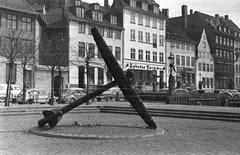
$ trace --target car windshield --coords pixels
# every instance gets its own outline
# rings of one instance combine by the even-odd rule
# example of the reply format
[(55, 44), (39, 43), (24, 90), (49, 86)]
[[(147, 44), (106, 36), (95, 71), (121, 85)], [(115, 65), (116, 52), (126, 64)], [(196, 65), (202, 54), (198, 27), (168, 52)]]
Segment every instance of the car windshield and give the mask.
[(85, 90), (83, 89), (64, 89), (63, 92), (65, 94), (69, 94), (74, 92), (77, 93), (85, 93)]
[(69, 89), (65, 89), (64, 88), (63, 93), (67, 94), (72, 92), (73, 91)]
[(4, 86), (0, 86), (0, 90), (4, 90)]
[(47, 94), (46, 91), (42, 90), (37, 91), (40, 93), (38, 94)]

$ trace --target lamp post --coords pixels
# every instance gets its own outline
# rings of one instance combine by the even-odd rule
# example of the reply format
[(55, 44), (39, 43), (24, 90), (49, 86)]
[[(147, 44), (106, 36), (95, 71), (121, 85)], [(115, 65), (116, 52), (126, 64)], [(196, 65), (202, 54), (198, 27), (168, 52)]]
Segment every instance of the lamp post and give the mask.
[(198, 85), (199, 89), (202, 89), (202, 76), (200, 72), (199, 75), (199, 84)]
[(173, 71), (175, 71), (174, 66), (174, 56), (171, 52), (168, 58), (169, 64), (169, 96), (171, 96), (172, 92), (174, 89), (175, 84), (175, 80), (173, 75)]

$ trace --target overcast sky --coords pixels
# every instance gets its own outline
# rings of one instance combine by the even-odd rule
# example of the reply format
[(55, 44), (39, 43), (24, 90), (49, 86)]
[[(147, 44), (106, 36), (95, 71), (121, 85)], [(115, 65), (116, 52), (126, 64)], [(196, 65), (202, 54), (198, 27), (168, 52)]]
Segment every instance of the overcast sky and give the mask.
[[(181, 14), (181, 6), (183, 5), (187, 5), (188, 7), (188, 14), (190, 9), (193, 9), (193, 11), (197, 11), (208, 14), (209, 15), (215, 16), (215, 14), (219, 14), (221, 16), (228, 15), (231, 20), (239, 27), (240, 27), (240, 0), (154, 0), (160, 5), (160, 9), (167, 8), (169, 9), (169, 16), (171, 17), (180, 16)], [(104, 0), (81, 0), (89, 3), (93, 2), (97, 2), (101, 4), (102, 5), (104, 4)], [(113, 0), (109, 0), (109, 4), (111, 5)]]

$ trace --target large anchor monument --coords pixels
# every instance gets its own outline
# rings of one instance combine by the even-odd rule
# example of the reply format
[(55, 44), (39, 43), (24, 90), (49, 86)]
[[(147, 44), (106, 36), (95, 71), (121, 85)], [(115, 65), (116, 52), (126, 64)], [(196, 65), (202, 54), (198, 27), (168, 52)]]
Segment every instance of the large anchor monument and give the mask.
[(57, 110), (58, 109), (50, 110), (46, 110), (42, 112), (44, 117), (44, 118), (38, 121), (38, 126), (41, 128), (47, 125), (48, 124), (50, 128), (54, 128), (60, 120), (64, 114), (81, 105), (100, 94), (114, 86), (118, 85), (126, 99), (130, 102), (131, 105), (145, 122), (151, 129), (155, 129), (158, 127), (157, 126), (152, 118), (134, 89), (132, 87), (129, 82), (129, 80), (127, 76), (124, 71), (123, 71), (115, 58), (109, 50), (107, 45), (98, 31), (95, 27), (91, 29), (92, 34), (100, 52), (102, 57), (104, 60), (109, 70), (114, 78), (114, 81), (109, 83), (105, 85), (100, 89), (98, 89), (95, 91), (89, 94), (62, 108)]

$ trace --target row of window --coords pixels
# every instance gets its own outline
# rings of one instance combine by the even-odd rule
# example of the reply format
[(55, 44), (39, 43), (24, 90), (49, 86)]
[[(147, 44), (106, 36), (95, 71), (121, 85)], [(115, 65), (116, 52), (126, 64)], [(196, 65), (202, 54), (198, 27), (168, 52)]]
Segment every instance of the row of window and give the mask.
[(181, 55), (183, 56), (177, 55), (175, 57), (175, 64), (178, 66), (187, 66), (191, 67), (189, 66), (194, 67), (195, 65), (195, 58), (194, 57), (186, 56)]
[(240, 77), (235, 77), (235, 83), (236, 85), (240, 85)]
[(219, 49), (216, 49), (216, 51), (215, 56), (219, 58), (228, 59), (233, 60), (234, 58), (234, 53), (231, 51), (227, 51)]
[[(113, 34), (115, 37), (115, 39), (121, 40), (121, 31), (115, 30), (108, 28), (98, 27), (98, 30), (102, 37), (113, 38)], [(87, 33), (86, 31), (86, 27), (88, 27), (88, 34), (91, 35), (91, 32), (92, 26), (80, 23), (78, 25), (79, 34), (80, 33), (86, 34)], [(106, 35), (105, 33), (106, 31)]]
[(216, 35), (216, 44), (224, 45), (232, 47), (234, 46), (233, 43), (234, 43), (233, 39), (226, 38), (221, 36)]
[(216, 67), (216, 72), (219, 72), (224, 73), (222, 72), (227, 73), (233, 73), (234, 71), (234, 66), (233, 65), (223, 64), (216, 64), (215, 69)]
[[(140, 48), (137, 52), (136, 49), (132, 48), (131, 49), (130, 58), (134, 60), (141, 60), (148, 61), (159, 62), (163, 63), (164, 61), (164, 54), (161, 52), (159, 53), (155, 51), (151, 52), (152, 51), (146, 50), (145, 52), (141, 49)], [(137, 57), (138, 54), (138, 59)], [(144, 56), (145, 54), (145, 58)], [(152, 56), (152, 60), (151, 58)]]
[(220, 79), (216, 78), (215, 80), (216, 88), (228, 88), (229, 87), (228, 82), (228, 80), (226, 79)]
[[(92, 13), (92, 18), (93, 20), (103, 22), (103, 13), (100, 11), (93, 10)], [(84, 18), (85, 16), (84, 11), (85, 13), (85, 9), (81, 7), (77, 7), (73, 8), (75, 16), (79, 18)], [(117, 25), (117, 16), (111, 15), (110, 16), (110, 23), (114, 25)]]
[[(136, 24), (136, 19), (138, 19), (138, 25), (139, 25), (143, 26), (145, 22), (145, 26), (147, 27), (151, 27), (151, 19), (152, 21), (152, 28), (156, 28), (155, 29), (159, 28), (160, 30), (164, 30), (164, 21), (160, 19), (152, 17), (145, 15), (144, 15), (140, 13), (131, 12), (130, 15), (130, 23), (135, 24)], [(135, 17), (138, 16), (138, 18)]]
[[(103, 15), (103, 12), (102, 12), (98, 10), (93, 10), (92, 13), (92, 18), (93, 20), (103, 22), (103, 17), (104, 19)], [(75, 11), (73, 11), (76, 17), (80, 18), (84, 18), (85, 16), (85, 9), (81, 7), (76, 7), (72, 9)], [(110, 16), (110, 23), (114, 25), (117, 25), (117, 16), (111, 15)]]
[[(219, 26), (218, 29), (220, 31), (224, 31), (222, 32), (229, 33), (230, 35), (231, 31), (230, 28), (222, 27), (224, 26)], [(240, 37), (240, 33), (236, 32), (234, 32), (234, 36), (236, 37)]]
[(203, 76), (202, 81), (202, 87), (205, 88), (213, 88), (214, 83), (213, 80), (214, 82), (213, 78), (204, 78)]
[[(95, 45), (96, 44), (91, 43), (79, 42), (79, 48), (78, 53), (79, 57), (84, 57), (95, 58), (95, 55), (96, 55), (98, 56), (96, 57), (100, 59), (102, 58), (99, 50), (97, 50), (97, 52), (97, 54), (95, 54), (96, 53), (95, 50), (95, 46), (96, 48), (96, 49), (98, 48)], [(113, 48), (112, 46), (108, 46), (108, 47), (115, 57), (117, 60), (121, 60), (121, 48), (119, 47), (115, 47), (115, 52), (113, 53)]]
[(215, 70), (213, 68), (213, 64), (203, 63), (198, 63), (198, 70), (201, 71), (213, 72)]
[(198, 53), (198, 57), (201, 58), (205, 58), (210, 59), (210, 52), (205, 51), (201, 51), (201, 49)]
[(171, 41), (170, 44), (170, 46), (173, 50), (173, 48), (185, 50), (190, 50), (188, 51), (192, 50), (190, 51), (195, 51), (195, 47), (189, 44), (185, 43), (175, 42)]
[[(15, 15), (11, 14), (7, 14), (6, 17), (6, 26), (9, 30), (10, 29), (16, 30), (20, 28), (18, 25), (18, 17)], [(32, 30), (32, 19), (28, 17), (22, 17), (21, 22), (21, 28), (23, 31), (27, 31), (31, 32)]]
[[(141, 9), (145, 11), (148, 11), (148, 4), (146, 2), (142, 1)], [(134, 8), (138, 7), (137, 6), (137, 0), (130, 0), (130, 1), (129, 5)], [(159, 9), (156, 4), (155, 6), (154, 4), (153, 11), (155, 14), (159, 14)]]
[(240, 64), (235, 64), (235, 72), (236, 72), (240, 73)]
[[(145, 40), (143, 39), (144, 37), (143, 35), (144, 33), (143, 31), (138, 31), (138, 42), (147, 43), (151, 44), (150, 43), (150, 40), (151, 36), (150, 32), (145, 32), (145, 36)], [(130, 29), (130, 41), (136, 41), (136, 33), (135, 31), (137, 30), (133, 29)], [(152, 34), (152, 39), (153, 47), (157, 48), (157, 34)], [(159, 35), (159, 46), (164, 46), (164, 35)]]

